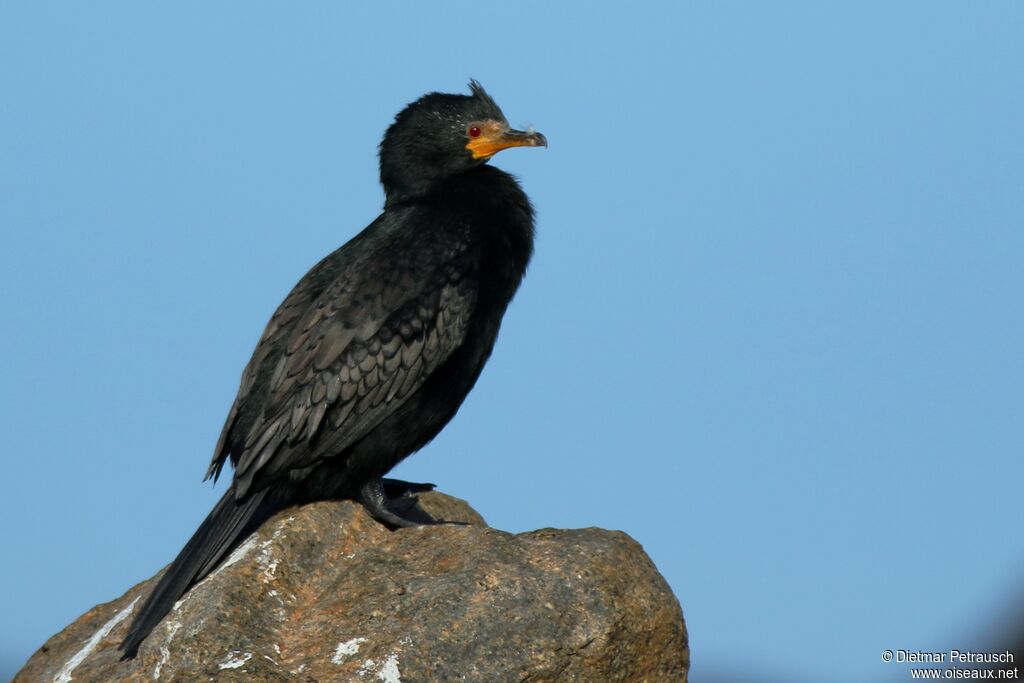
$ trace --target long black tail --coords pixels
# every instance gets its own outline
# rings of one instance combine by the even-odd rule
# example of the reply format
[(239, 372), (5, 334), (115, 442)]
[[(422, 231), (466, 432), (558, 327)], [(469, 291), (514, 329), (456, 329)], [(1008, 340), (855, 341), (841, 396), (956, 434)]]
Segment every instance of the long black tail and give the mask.
[(167, 570), (134, 618), (128, 634), (119, 647), (123, 652), (122, 660), (135, 657), (141, 643), (166, 615), (181, 596), (213, 570), (241, 541), (278, 510), (266, 500), (268, 488), (255, 492), (241, 502), (235, 500), (233, 490), (229, 488)]

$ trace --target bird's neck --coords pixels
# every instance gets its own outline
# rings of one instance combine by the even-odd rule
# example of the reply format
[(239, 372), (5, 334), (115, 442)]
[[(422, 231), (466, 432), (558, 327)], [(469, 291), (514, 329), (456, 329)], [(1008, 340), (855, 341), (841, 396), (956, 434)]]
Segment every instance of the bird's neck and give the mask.
[(421, 205), (428, 210), (434, 221), (450, 230), (462, 225), (471, 232), (471, 241), (479, 246), (480, 264), (481, 271), (488, 274), (486, 280), (500, 291), (494, 293), (500, 298), (511, 298), (523, 275), (533, 252), (534, 236), (533, 210), (529, 200), (514, 177), (507, 173), (490, 165), (483, 165), (466, 172), (437, 181), (420, 195), (400, 200), (389, 191), (387, 209), (397, 208), (401, 205)]
[(519, 286), (533, 252), (534, 242), (534, 223), (532, 206), (516, 179), (508, 173), (491, 166), (482, 166), (455, 180), (444, 188), (445, 203), (457, 206), (480, 246), (481, 284), (502, 304), (494, 310), (503, 311)]
[(401, 163), (394, 163), (391, 154), (384, 155), (382, 151), (381, 172), (381, 180), (385, 193), (385, 209), (404, 203), (412, 202), (427, 198), (454, 179), (479, 170), (483, 165), (468, 167), (446, 167), (442, 165), (425, 166), (404, 158)]
[(434, 179), (423, 179), (398, 183), (385, 183), (384, 187), (385, 193), (385, 210), (393, 208), (403, 204), (417, 201), (429, 196), (438, 181)]
[(450, 179), (435, 188), (435, 196), (443, 203), (462, 213), (480, 237), (497, 242), (495, 246), (506, 256), (520, 262), (524, 270), (533, 250), (534, 229), (533, 210), (528, 198), (514, 177), (499, 169), (489, 165), (482, 166)]

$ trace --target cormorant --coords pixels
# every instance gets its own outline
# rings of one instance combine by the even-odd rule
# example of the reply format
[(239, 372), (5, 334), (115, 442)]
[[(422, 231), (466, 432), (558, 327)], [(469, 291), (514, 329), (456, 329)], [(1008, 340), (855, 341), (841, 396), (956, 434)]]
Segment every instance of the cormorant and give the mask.
[(380, 179), (386, 196), (383, 213), (353, 239), (318, 263), (301, 279), (273, 315), (242, 375), (240, 389), (227, 417), (206, 476), (216, 479), (229, 459), (234, 467), (232, 484), (171, 565), (138, 612), (121, 647), (127, 659), (185, 592), (216, 568), (230, 550), (276, 512), (290, 506), (318, 500), (346, 498), (360, 501), (374, 518), (391, 527), (410, 526), (427, 520), (405, 514), (395, 496), (432, 487), (382, 479), (399, 461), (427, 444), (453, 417), (477, 379), (492, 350), (504, 312), (521, 281), (533, 250), (534, 226), (532, 205), (514, 177), (485, 163), (496, 153), (511, 146), (547, 146), (542, 133), (512, 130), (499, 107), (476, 81), (470, 82), (471, 95), (428, 93), (398, 113), (380, 145)]

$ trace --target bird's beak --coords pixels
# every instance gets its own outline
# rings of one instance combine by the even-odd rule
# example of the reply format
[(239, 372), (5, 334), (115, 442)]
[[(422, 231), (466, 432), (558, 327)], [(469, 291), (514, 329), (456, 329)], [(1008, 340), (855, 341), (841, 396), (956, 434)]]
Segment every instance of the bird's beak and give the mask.
[(467, 143), (466, 148), (470, 150), (474, 159), (487, 159), (502, 150), (512, 147), (526, 146), (535, 147), (540, 146), (547, 147), (547, 141), (545, 136), (538, 132), (528, 132), (515, 130), (497, 126), (484, 128), (480, 136), (472, 139)]

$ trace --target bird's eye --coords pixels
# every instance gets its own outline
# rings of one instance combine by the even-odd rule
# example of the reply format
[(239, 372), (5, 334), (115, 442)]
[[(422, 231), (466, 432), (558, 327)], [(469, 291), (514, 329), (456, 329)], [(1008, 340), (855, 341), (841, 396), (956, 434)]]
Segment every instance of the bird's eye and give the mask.
[(468, 135), (472, 138), (476, 138), (480, 136), (482, 132), (479, 126), (473, 125), (468, 128)]

